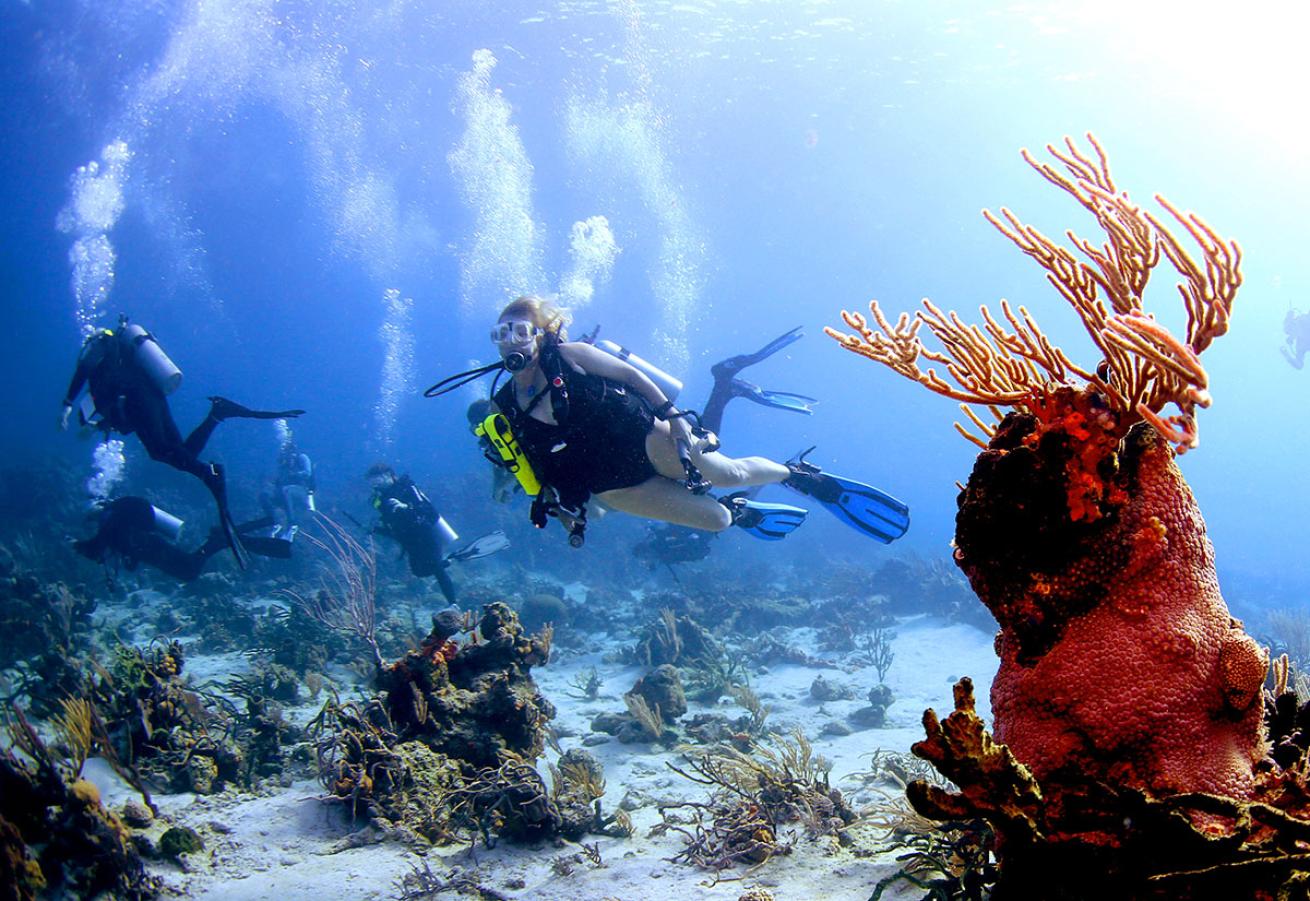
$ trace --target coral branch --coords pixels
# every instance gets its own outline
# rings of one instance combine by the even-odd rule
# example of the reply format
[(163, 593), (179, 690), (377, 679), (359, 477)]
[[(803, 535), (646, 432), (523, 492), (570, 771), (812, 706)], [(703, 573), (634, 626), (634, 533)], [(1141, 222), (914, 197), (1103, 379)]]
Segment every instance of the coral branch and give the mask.
[[(924, 309), (912, 317), (903, 313), (893, 326), (875, 300), (870, 303), (874, 326), (860, 313), (842, 311), (843, 320), (856, 334), (825, 328), (846, 349), (882, 364), (938, 393), (967, 404), (992, 404), (1037, 413), (1060, 388), (1091, 386), (1119, 416), (1121, 434), (1142, 419), (1162, 430), (1180, 453), (1196, 445), (1195, 406), (1209, 406), (1208, 381), (1198, 355), (1226, 330), (1233, 300), (1241, 282), (1239, 245), (1222, 238), (1195, 213), (1183, 213), (1158, 194), (1155, 198), (1200, 247), (1200, 260), (1194, 259), (1159, 217), (1143, 210), (1113, 183), (1104, 149), (1088, 134), (1095, 156), (1083, 153), (1069, 137), (1064, 150), (1046, 147), (1065, 171), (1022, 152), (1029, 165), (1091, 213), (1107, 238), (1100, 246), (1069, 231), (1065, 235), (1075, 250), (1062, 246), (1002, 206), (999, 217), (985, 210), (983, 217), (1047, 272), (1049, 282), (1075, 311), (1104, 360), (1091, 370), (1077, 366), (1045, 335), (1023, 306), (1016, 313), (1007, 301), (1001, 300), (1002, 322), (982, 306), (983, 327), (972, 325), (924, 300)], [(1188, 317), (1186, 341), (1180, 341), (1142, 309), (1142, 299), (1151, 275), (1163, 257), (1183, 277), (1178, 286)], [(940, 353), (926, 348), (918, 332), (924, 323), (944, 348)], [(954, 384), (921, 365), (922, 359), (942, 365)], [(1180, 408), (1177, 416), (1160, 415), (1169, 403)], [(978, 443), (958, 422), (956, 431)]]

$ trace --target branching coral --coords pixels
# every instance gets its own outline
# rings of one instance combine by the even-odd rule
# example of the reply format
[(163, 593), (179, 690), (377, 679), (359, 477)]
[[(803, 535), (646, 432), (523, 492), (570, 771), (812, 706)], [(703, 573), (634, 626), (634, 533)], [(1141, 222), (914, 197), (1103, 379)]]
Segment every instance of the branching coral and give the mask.
[[(1095, 369), (1080, 368), (1046, 337), (1026, 309), (1001, 301), (1002, 322), (983, 305), (984, 326), (971, 325), (925, 300), (925, 309), (913, 318), (903, 312), (893, 326), (876, 301), (870, 303), (873, 325), (860, 313), (843, 311), (843, 318), (856, 334), (824, 329), (849, 350), (887, 366), (935, 392), (969, 404), (1013, 407), (1042, 416), (1059, 388), (1091, 384), (1118, 418), (1119, 437), (1140, 418), (1150, 422), (1181, 452), (1196, 445), (1195, 408), (1209, 406), (1208, 380), (1198, 355), (1227, 330), (1231, 306), (1241, 281), (1239, 245), (1222, 238), (1195, 213), (1183, 213), (1158, 194), (1156, 199), (1200, 247), (1201, 261), (1194, 259), (1160, 218), (1138, 206), (1112, 181), (1105, 152), (1090, 134), (1095, 160), (1066, 138), (1067, 153), (1047, 146), (1067, 172), (1023, 154), (1028, 164), (1090, 211), (1107, 236), (1101, 247), (1070, 232), (1066, 234), (1085, 260), (1002, 207), (1001, 218), (985, 211), (986, 219), (1047, 271), (1048, 280), (1075, 310), (1104, 359)], [(1183, 278), (1178, 287), (1188, 314), (1187, 339), (1179, 340), (1143, 308), (1142, 298), (1151, 275), (1163, 256)], [(946, 350), (926, 349), (918, 333), (925, 323)], [(920, 365), (921, 359), (943, 366), (950, 380)], [(1172, 402), (1180, 412), (1164, 418), (1160, 413)], [(990, 428), (966, 408), (965, 413), (987, 432)]]
[[(913, 749), (959, 785), (958, 792), (914, 782), (908, 796), (920, 813), (945, 822), (981, 816), (996, 830), (999, 865), (996, 897), (1237, 897), (1273, 897), (1304, 883), (1305, 843), (1310, 837), (1310, 792), (1297, 741), (1295, 701), (1281, 701), (1271, 729), (1282, 755), (1269, 758), (1263, 692), (1268, 657), (1231, 616), (1218, 590), (1213, 547), (1175, 456), (1196, 444), (1195, 408), (1209, 404), (1209, 383), (1198, 357), (1226, 329), (1240, 275), (1240, 251), (1197, 217), (1156, 198), (1201, 250), (1194, 259), (1161, 219), (1136, 207), (1114, 184), (1099, 144), (1092, 158), (1068, 141), (1067, 153), (1048, 148), (1064, 169), (1024, 159), (1093, 215), (1107, 236), (1102, 246), (1068, 233), (1073, 250), (1058, 245), (1007, 211), (987, 219), (1047, 271), (1048, 280), (1077, 313), (1104, 358), (1095, 368), (1078, 367), (1039, 330), (1026, 310), (1003, 303), (1001, 322), (985, 310), (983, 328), (934, 308), (892, 325), (874, 303), (875, 328), (856, 314), (844, 314), (858, 335), (833, 334), (847, 347), (957, 401), (1015, 408), (994, 428), (971, 414), (988, 438), (958, 499), (955, 560), (1000, 627), (995, 646), (1001, 662), (991, 690), (995, 742), (975, 713), (967, 683), (957, 687), (955, 712), (944, 721), (925, 715), (927, 738)], [(1185, 339), (1176, 339), (1141, 306), (1150, 275), (1163, 259), (1176, 270), (1188, 322)], [(925, 322), (946, 351), (926, 351), (917, 333)], [(921, 359), (946, 366), (946, 379), (920, 365)]]
[[(799, 731), (788, 738), (776, 738), (772, 748), (756, 748), (751, 755), (723, 745), (692, 752), (688, 768), (669, 767), (687, 779), (714, 789), (708, 802), (686, 802), (660, 805), (662, 823), (653, 828), (652, 835), (673, 830), (683, 835), (687, 845), (674, 859), (718, 872), (743, 863), (757, 867), (777, 855), (789, 853), (795, 839), (782, 833), (788, 824), (799, 824), (810, 837), (829, 836), (845, 842), (845, 829), (858, 818), (837, 789), (829, 786), (829, 762), (813, 754), (813, 747)], [(680, 820), (675, 811), (690, 811), (691, 822)]]
[(323, 530), (323, 538), (305, 532), (304, 538), (329, 558), (321, 571), (321, 584), (318, 591), (307, 594), (286, 590), (287, 597), (309, 617), (338, 633), (357, 637), (370, 648), (376, 668), (380, 671), (384, 665), (377, 639), (377, 583), (376, 556), (371, 547), (367, 548), (351, 535), (347, 529), (321, 514), (317, 519)]

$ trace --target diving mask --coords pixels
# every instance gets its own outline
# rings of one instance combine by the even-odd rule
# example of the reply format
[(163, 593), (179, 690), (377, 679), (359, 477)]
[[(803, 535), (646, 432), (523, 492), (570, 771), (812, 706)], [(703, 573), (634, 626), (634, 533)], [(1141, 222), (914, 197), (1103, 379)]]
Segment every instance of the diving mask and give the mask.
[(510, 321), (499, 322), (491, 328), (490, 335), (492, 342), (498, 345), (512, 345), (517, 346), (526, 345), (542, 333), (541, 329), (536, 327), (532, 322), (524, 320), (514, 320)]

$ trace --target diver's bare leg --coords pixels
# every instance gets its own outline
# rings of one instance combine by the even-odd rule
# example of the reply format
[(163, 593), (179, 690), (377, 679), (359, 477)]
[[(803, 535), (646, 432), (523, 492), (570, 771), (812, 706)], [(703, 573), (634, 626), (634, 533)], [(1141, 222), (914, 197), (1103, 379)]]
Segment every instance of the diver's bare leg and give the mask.
[(595, 498), (613, 509), (641, 517), (713, 532), (723, 531), (731, 525), (731, 515), (726, 507), (709, 495), (693, 495), (679, 482), (656, 476), (637, 486), (598, 493)]
[[(791, 474), (785, 465), (757, 456), (734, 458), (717, 452), (704, 453), (693, 451), (692, 460), (703, 476), (717, 488), (732, 489), (780, 483)], [(667, 422), (658, 421), (646, 440), (647, 454), (656, 471), (665, 478), (681, 482), (686, 476)]]

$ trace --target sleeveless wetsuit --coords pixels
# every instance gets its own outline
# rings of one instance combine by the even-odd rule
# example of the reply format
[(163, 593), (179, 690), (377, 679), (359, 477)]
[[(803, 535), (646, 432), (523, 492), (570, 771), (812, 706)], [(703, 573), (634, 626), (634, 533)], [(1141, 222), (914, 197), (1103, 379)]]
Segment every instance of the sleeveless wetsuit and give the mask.
[(555, 344), (547, 343), (542, 348), (542, 367), (551, 385), (547, 389), (558, 425), (541, 422), (519, 407), (513, 381), (502, 387), (494, 397), (539, 479), (556, 491), (562, 504), (580, 507), (592, 494), (639, 485), (657, 474), (646, 453), (646, 438), (655, 424), (649, 404), (629, 387), (592, 374), (579, 372), (562, 359)]

